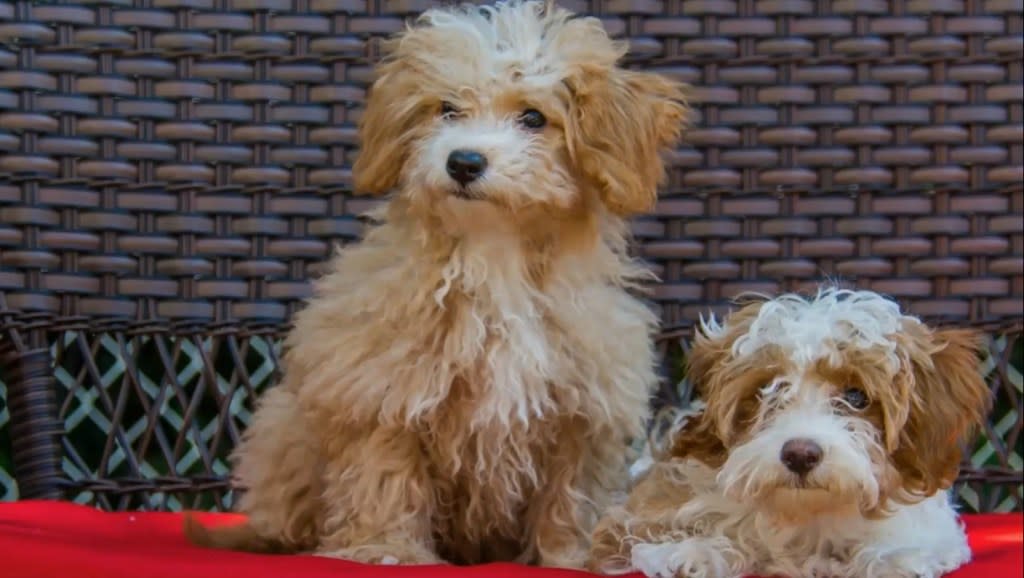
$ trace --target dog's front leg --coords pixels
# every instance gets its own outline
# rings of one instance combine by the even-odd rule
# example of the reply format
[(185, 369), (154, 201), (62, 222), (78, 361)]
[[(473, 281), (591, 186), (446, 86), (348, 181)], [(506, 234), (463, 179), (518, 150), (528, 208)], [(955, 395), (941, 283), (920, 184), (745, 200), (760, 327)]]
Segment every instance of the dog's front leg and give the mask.
[(595, 529), (588, 564), (588, 570), (607, 575), (619, 575), (639, 570), (647, 576), (661, 578), (728, 578), (744, 575), (740, 568), (744, 563), (734, 545), (725, 537), (709, 538), (693, 534), (693, 529), (711, 522), (681, 514), (680, 507), (696, 499), (695, 492), (687, 482), (687, 467), (683, 461), (656, 462), (640, 479), (632, 489), (625, 505), (608, 508)]
[(567, 568), (582, 568), (586, 561), (587, 551), (587, 528), (583, 528), (581, 510), (588, 505), (582, 503), (578, 492), (572, 486), (560, 483), (544, 488), (540, 497), (535, 501), (530, 513), (533, 531), (533, 543), (535, 547), (538, 561), (541, 566)]
[(651, 578), (731, 578), (744, 574), (733, 569), (737, 562), (732, 544), (725, 538), (708, 538), (688, 535), (686, 531), (673, 528), (671, 513), (636, 515), (623, 508), (612, 508), (602, 519), (595, 530), (588, 569), (599, 574), (617, 575), (638, 571)]
[(854, 554), (850, 562), (848, 575), (864, 576), (868, 578), (937, 578), (955, 570), (970, 561), (972, 555), (964, 529), (953, 506), (948, 492), (942, 492), (918, 503), (898, 508), (895, 513), (872, 523), (866, 538)]
[(325, 445), (329, 457), (325, 469), (323, 502), (327, 510), (317, 554), (375, 564), (428, 564), (441, 562), (434, 548), (431, 527), (434, 497), (426, 464), (423, 460), (418, 441), (414, 435), (402, 429), (380, 427), (363, 436), (355, 436), (340, 440), (329, 440)]
[(529, 544), (534, 550), (534, 557), (541, 566), (568, 568), (582, 568), (586, 561), (589, 544), (589, 535), (596, 520), (598, 505), (593, 500), (603, 501), (600, 496), (594, 495), (592, 465), (586, 462), (588, 452), (575, 434), (580, 430), (574, 429), (573, 419), (560, 428), (565, 434), (560, 437), (557, 446), (551, 448), (546, 469), (551, 475), (537, 491), (528, 511)]

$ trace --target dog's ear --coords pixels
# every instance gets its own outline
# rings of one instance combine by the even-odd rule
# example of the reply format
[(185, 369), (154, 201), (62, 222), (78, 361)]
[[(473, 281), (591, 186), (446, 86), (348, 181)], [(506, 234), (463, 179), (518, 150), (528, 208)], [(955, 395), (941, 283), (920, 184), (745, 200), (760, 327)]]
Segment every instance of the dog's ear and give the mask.
[(688, 419), (684, 425), (674, 433), (669, 451), (670, 457), (695, 459), (714, 469), (720, 468), (725, 462), (728, 456), (728, 452), (718, 433), (713, 414), (704, 411), (699, 414)]
[(731, 313), (721, 325), (713, 316), (701, 322), (692, 342), (687, 359), (687, 375), (696, 396), (703, 400), (706, 406), (699, 419), (686, 426), (675, 439), (675, 453), (686, 452), (713, 467), (719, 466), (726, 459), (728, 451), (748, 430), (760, 404), (758, 393), (763, 384), (773, 376), (774, 370), (757, 362), (736, 358), (732, 352), (738, 339), (747, 333), (763, 305), (764, 301), (750, 301)]
[(585, 67), (564, 81), (571, 94), (569, 147), (571, 157), (581, 173), (600, 193), (603, 201), (610, 211), (623, 217), (652, 210), (657, 197), (657, 187), (664, 178), (663, 153), (678, 143), (688, 111), (683, 86), (658, 74), (614, 68), (600, 68), (589, 70)]
[(353, 169), (355, 192), (359, 194), (385, 194), (396, 186), (416, 136), (416, 129), (420, 124), (424, 113), (423, 104), (413, 97), (419, 93), (414, 77), (401, 59), (391, 59), (379, 66), (375, 81), (369, 90), (365, 109), (358, 123), (360, 147)]
[(893, 455), (893, 460), (902, 477), (902, 486), (913, 495), (929, 495), (952, 484), (956, 479), (961, 459), (961, 444), (969, 440), (978, 425), (983, 423), (991, 402), (991, 393), (980, 372), (979, 353), (982, 348), (982, 336), (973, 330), (949, 329), (937, 331), (930, 335), (911, 336), (907, 348), (910, 352), (908, 370), (914, 382), (910, 391), (907, 420), (900, 433), (898, 446)]
[(732, 433), (732, 416), (722, 411), (720, 405), (728, 394), (721, 390), (728, 387), (721, 372), (729, 354), (728, 349), (734, 339), (727, 327), (719, 326), (712, 317), (709, 322), (702, 325), (692, 341), (686, 360), (686, 375), (695, 393), (705, 404), (705, 409), (695, 416), (691, 417), (673, 434), (669, 452), (673, 458), (693, 458), (712, 468), (718, 468), (725, 462), (728, 452), (723, 436)]

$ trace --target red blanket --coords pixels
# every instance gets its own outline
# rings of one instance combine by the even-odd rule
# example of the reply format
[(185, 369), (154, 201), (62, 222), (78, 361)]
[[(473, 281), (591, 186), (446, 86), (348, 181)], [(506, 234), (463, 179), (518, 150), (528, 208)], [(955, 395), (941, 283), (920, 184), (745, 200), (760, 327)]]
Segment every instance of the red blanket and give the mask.
[[(249, 578), (372, 578), (391, 576), (399, 578), (565, 578), (590, 576), (582, 572), (551, 569), (527, 568), (510, 564), (496, 564), (473, 567), (375, 567), (309, 556), (268, 556), (199, 549), (188, 544), (182, 536), (180, 515), (161, 513), (108, 513), (67, 503), (26, 501), (0, 505), (0, 576), (7, 578), (208, 578), (242, 577)], [(1024, 557), (1022, 550), (1023, 517), (1019, 514), (965, 516), (975, 561), (948, 578), (1005, 578), (1021, 576)], [(232, 523), (240, 519), (233, 515), (202, 514), (199, 518), (206, 524)]]

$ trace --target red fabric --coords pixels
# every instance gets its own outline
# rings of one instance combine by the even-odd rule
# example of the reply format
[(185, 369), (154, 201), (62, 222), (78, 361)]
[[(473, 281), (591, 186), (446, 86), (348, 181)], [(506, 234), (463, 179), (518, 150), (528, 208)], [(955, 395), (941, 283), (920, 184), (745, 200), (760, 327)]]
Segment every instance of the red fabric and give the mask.
[[(222, 578), (235, 576), (249, 578), (373, 578), (393, 576), (397, 578), (576, 578), (591, 576), (583, 572), (553, 569), (527, 568), (510, 564), (496, 564), (472, 567), (423, 566), (419, 567), (376, 567), (309, 556), (268, 556), (200, 549), (187, 544), (182, 533), (181, 515), (161, 513), (105, 513), (94, 509), (61, 502), (24, 501), (0, 504), (0, 575), (7, 578)], [(965, 516), (975, 561), (949, 578), (998, 578), (1021, 577), (1024, 564), (1022, 546), (1024, 519), (1021, 514)], [(235, 523), (240, 517), (226, 514), (201, 514), (200, 519), (207, 524)]]

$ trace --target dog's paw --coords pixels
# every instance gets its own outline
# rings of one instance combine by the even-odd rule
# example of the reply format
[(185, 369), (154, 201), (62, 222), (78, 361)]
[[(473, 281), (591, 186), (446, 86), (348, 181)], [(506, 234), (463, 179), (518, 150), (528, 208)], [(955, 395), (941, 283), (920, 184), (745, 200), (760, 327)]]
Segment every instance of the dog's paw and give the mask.
[(633, 546), (631, 557), (632, 567), (651, 578), (731, 578), (733, 574), (725, 558), (713, 541), (702, 538), (691, 538), (678, 542), (656, 544), (643, 543)]
[(889, 578), (939, 578), (968, 562), (970, 557), (969, 552), (965, 554), (961, 552), (940, 552), (908, 551), (888, 556), (881, 565), (883, 567), (875, 570), (871, 575)]
[(383, 544), (381, 545), (364, 545), (332, 550), (319, 550), (314, 553), (318, 556), (348, 560), (367, 564), (384, 565), (428, 565), (443, 564), (444, 562), (436, 553), (424, 547), (410, 544)]
[(587, 561), (587, 551), (582, 548), (572, 548), (554, 552), (542, 552), (540, 556), (540, 566), (545, 567), (573, 569), (583, 569)]

